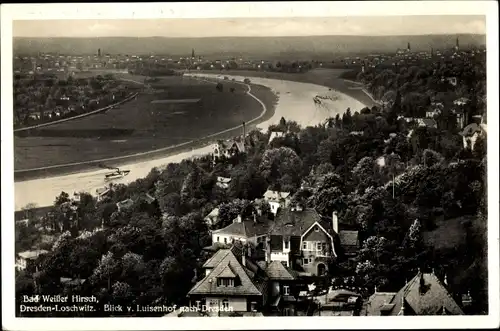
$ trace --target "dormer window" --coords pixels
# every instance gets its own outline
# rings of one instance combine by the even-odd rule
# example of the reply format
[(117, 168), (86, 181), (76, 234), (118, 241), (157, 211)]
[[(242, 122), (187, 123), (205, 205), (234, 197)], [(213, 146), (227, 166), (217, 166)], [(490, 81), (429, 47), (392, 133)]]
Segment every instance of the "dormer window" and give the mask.
[(222, 278), (217, 278), (217, 286), (220, 287), (234, 287), (235, 283), (235, 279), (233, 278), (224, 278), (220, 277)]

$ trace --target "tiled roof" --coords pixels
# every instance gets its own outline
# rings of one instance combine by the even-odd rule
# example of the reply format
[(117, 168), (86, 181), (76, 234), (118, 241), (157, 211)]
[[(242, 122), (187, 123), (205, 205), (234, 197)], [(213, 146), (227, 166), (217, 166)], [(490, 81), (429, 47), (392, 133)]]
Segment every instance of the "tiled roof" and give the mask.
[[(442, 313), (443, 307), (448, 314), (453, 315), (463, 315), (464, 313), (450, 294), (445, 287), (435, 275), (431, 273), (423, 273), (419, 272), (414, 278), (403, 287), (397, 294), (391, 293), (393, 296), (391, 302), (387, 301), (386, 304), (394, 305), (390, 311), (390, 315), (399, 315), (404, 301), (405, 307), (408, 306), (417, 315), (438, 315)], [(379, 292), (370, 298), (371, 305), (376, 309), (374, 303), (377, 298), (375, 295), (380, 296)], [(421, 292), (421, 276), (422, 277), (424, 289)], [(378, 310), (382, 309), (382, 304)]]
[(209, 259), (204, 263), (203, 268), (215, 268), (231, 251), (236, 257), (241, 257), (242, 251), (237, 245), (234, 245), (230, 247), (232, 248), (226, 249), (220, 249)]
[(273, 201), (280, 201), (280, 200), (288, 198), (290, 196), (290, 192), (284, 192), (268, 190), (263, 195), (265, 199)]
[(143, 196), (144, 200), (148, 202), (149, 203), (151, 203), (155, 201), (156, 199), (154, 197), (147, 193), (146, 192)]
[(131, 207), (134, 203), (135, 202), (131, 199), (128, 199), (121, 201), (117, 203), (117, 206), (120, 208), (127, 208)]
[(217, 178), (217, 182), (222, 183), (229, 183), (231, 182), (231, 178), (223, 177), (218, 176)]
[(226, 227), (224, 228), (213, 231), (213, 233), (226, 234), (235, 235), (247, 238), (251, 238), (252, 237), (266, 234), (268, 230), (269, 226), (269, 221), (264, 218), (260, 218), (259, 221), (255, 222), (252, 220), (247, 220), (240, 222), (234, 222)]
[(270, 280), (292, 280), (296, 279), (297, 275), (296, 272), (290, 269), (285, 266), (279, 261), (272, 261), (265, 270)]
[(321, 216), (313, 209), (305, 209), (301, 211), (293, 211), (289, 208), (286, 208), (277, 214), (275, 220), (271, 225), (269, 230), (269, 234), (289, 236), (300, 236), (316, 222), (320, 223), (327, 231), (332, 228), (330, 223), (322, 220)]
[(359, 244), (358, 239), (358, 231), (357, 231), (340, 230), (339, 232), (340, 244), (344, 246), (356, 246)]
[(481, 130), (481, 126), (480, 126), (476, 123), (472, 123), (468, 125), (459, 133), (459, 134), (463, 136), (471, 136), (476, 132), (482, 131)]
[(218, 217), (219, 213), (219, 209), (218, 208), (214, 208), (209, 214), (204, 217), (207, 218)]
[(217, 275), (213, 275), (217, 277), (230, 278), (234, 278), (236, 277), (236, 273), (232, 270), (232, 268), (230, 264), (228, 264), (225, 268), (221, 270), (221, 272)]
[[(263, 295), (266, 286), (265, 281), (254, 280), (250, 278), (245, 269), (239, 262), (236, 256), (229, 250), (224, 250), (229, 252), (221, 259), (219, 263), (212, 272), (199, 282), (189, 291), (188, 295), (224, 295), (231, 296), (254, 295), (259, 296)], [(232, 287), (218, 287), (216, 277), (224, 271), (229, 265), (232, 270), (239, 279), (240, 280), (239, 285)]]
[(427, 118), (422, 119), (418, 120), (426, 126), (429, 127), (435, 127), (437, 126), (437, 122), (433, 119)]
[(368, 303), (366, 308), (367, 310), (367, 315), (370, 316), (377, 316), (381, 315), (381, 310), (383, 310), (384, 306), (391, 302), (394, 297), (397, 293), (387, 292), (376, 292), (369, 298)]
[(96, 189), (96, 192), (98, 196), (106, 194), (111, 191), (110, 190), (109, 187), (102, 187), (104, 188), (100, 188)]
[(41, 255), (48, 253), (48, 251), (44, 250), (36, 250), (34, 251), (28, 251), (22, 252), (18, 254), (21, 258), (26, 259), (34, 259)]

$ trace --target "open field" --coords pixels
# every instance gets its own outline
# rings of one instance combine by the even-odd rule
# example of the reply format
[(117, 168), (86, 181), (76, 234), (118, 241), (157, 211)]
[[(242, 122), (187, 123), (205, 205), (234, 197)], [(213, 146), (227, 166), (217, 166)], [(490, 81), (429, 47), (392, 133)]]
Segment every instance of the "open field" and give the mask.
[(250, 78), (257, 77), (293, 81), (305, 83), (310, 83), (325, 86), (333, 89), (339, 92), (356, 99), (362, 103), (370, 107), (377, 105), (374, 101), (356, 85), (340, 78), (339, 75), (347, 70), (341, 69), (324, 69), (318, 68), (305, 73), (289, 73), (271, 72), (257, 71), (235, 70), (227, 70), (221, 72), (216, 70), (196, 71), (200, 73), (219, 74), (223, 76), (228, 75), (246, 76)]
[[(354, 110), (362, 109), (365, 105), (353, 98), (330, 90), (326, 87), (307, 83), (261, 78), (252, 78), (251, 93), (265, 105), (267, 110), (247, 127), (249, 131), (255, 127), (267, 130), (269, 125), (279, 123), (281, 117), (297, 122), (300, 126), (314, 125), (322, 123), (328, 118), (341, 114), (349, 107)], [(19, 210), (31, 202), (41, 206), (47, 206), (53, 204), (54, 198), (63, 191), (67, 192), (82, 191), (94, 193), (96, 189), (101, 188), (106, 184), (103, 177), (109, 170), (97, 168), (97, 162), (93, 165), (86, 163), (65, 167), (61, 173), (61, 169), (48, 169), (26, 173), (20, 172), (15, 172), (15, 210)], [(119, 165), (126, 164), (126, 169), (131, 170), (131, 174), (115, 182), (125, 184), (146, 176), (153, 167), (162, 168), (170, 163), (180, 162), (185, 159), (202, 156), (212, 152), (209, 143), (215, 139), (234, 136), (241, 132), (241, 127), (224, 130), (211, 136), (188, 143), (141, 155), (122, 158), (118, 161), (114, 160), (112, 165)], [(337, 97), (336, 101), (331, 102), (328, 109), (320, 109), (314, 105), (313, 97), (318, 94), (330, 94)], [(276, 103), (276, 96), (269, 91), (273, 91), (279, 95), (279, 102)], [(244, 79), (235, 75), (236, 81)]]
[[(24, 132), (15, 137), (15, 179), (20, 180), (75, 171), (89, 165), (82, 165), (44, 170), (28, 170), (39, 168), (128, 155), (162, 148), (200, 139), (213, 133), (237, 126), (258, 116), (262, 111), (261, 105), (246, 93), (247, 89), (245, 85), (227, 81), (222, 92), (218, 92), (214, 85), (193, 78), (172, 76), (162, 78), (159, 82), (151, 83), (151, 88), (157, 92), (146, 91), (140, 94), (137, 99), (105, 112), (91, 116)], [(268, 109), (272, 110), (275, 97), (269, 89), (262, 86), (252, 85), (252, 93), (268, 105)], [(142, 157), (125, 158), (127, 163), (140, 158), (163, 157), (178, 149), (149, 154)], [(200, 102), (151, 103), (156, 100), (198, 99)], [(239, 129), (227, 137), (242, 131)], [(112, 165), (123, 163), (117, 160)], [(229, 87), (234, 88), (234, 92), (230, 92)], [(130, 75), (130, 79), (137, 79)]]

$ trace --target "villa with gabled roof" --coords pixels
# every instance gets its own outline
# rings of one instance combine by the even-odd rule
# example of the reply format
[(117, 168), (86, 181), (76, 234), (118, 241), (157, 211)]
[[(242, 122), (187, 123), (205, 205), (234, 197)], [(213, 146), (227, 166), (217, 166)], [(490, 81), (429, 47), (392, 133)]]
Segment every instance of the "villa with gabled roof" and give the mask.
[(369, 299), (366, 306), (365, 316), (391, 316), (414, 315), (464, 315), (462, 309), (448, 291), (445, 284), (442, 283), (434, 273), (423, 273), (419, 271), (415, 277), (404, 286), (401, 290), (396, 293), (390, 292), (375, 292)]
[(316, 210), (308, 208), (303, 208), (299, 205), (292, 208), (286, 208), (280, 211), (276, 216), (268, 231), (268, 242), (266, 256), (266, 261), (280, 261), (286, 266), (298, 271), (304, 276), (308, 275), (312, 276), (325, 274), (328, 269), (328, 265), (332, 258), (337, 256), (334, 245), (334, 234), (332, 222), (327, 221), (319, 215)]
[(217, 315), (217, 309), (222, 310), (225, 315), (228, 311), (235, 312), (244, 312), (261, 311), (263, 307), (267, 304), (268, 292), (267, 285), (268, 285), (266, 273), (256, 264), (251, 261), (247, 255), (246, 251), (233, 246), (231, 249), (220, 249), (202, 266), (205, 271), (205, 277), (197, 283), (188, 293), (190, 304), (194, 306), (199, 304), (208, 306), (213, 315)]

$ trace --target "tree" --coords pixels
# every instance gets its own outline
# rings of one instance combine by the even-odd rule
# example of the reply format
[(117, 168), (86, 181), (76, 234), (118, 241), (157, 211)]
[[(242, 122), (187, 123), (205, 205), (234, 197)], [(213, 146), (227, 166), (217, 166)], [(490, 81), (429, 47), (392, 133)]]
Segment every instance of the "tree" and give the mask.
[(430, 149), (425, 149), (423, 153), (423, 158), (424, 166), (432, 167), (433, 166), (442, 162), (443, 162), (444, 159), (442, 155), (435, 151)]
[(342, 179), (338, 174), (330, 173), (320, 177), (317, 181), (312, 195), (309, 199), (316, 210), (321, 214), (327, 216), (331, 215), (333, 211), (343, 209), (345, 206), (343, 189), (344, 184)]
[(222, 224), (229, 224), (239, 215), (248, 211), (248, 207), (250, 206), (251, 202), (247, 200), (235, 199), (230, 202), (224, 203), (219, 206), (219, 219)]
[(107, 254), (103, 255), (98, 265), (94, 270), (93, 274), (91, 277), (91, 282), (94, 284), (106, 284), (108, 290), (111, 290), (111, 284), (112, 280), (117, 278), (121, 270), (120, 261), (116, 259), (112, 253), (108, 252)]
[(417, 218), (413, 223), (409, 229), (404, 241), (403, 242), (403, 247), (408, 250), (415, 253), (421, 251), (419, 250), (423, 247), (423, 243), (422, 228), (420, 222)]
[(392, 185), (393, 191), (392, 189), (393, 200), (395, 197), (395, 188), (396, 174), (404, 168), (404, 164), (401, 161), (401, 160), (400, 156), (394, 153), (392, 153), (386, 157), (386, 160), (389, 171), (392, 177)]
[(70, 202), (69, 194), (65, 192), (61, 192), (61, 194), (60, 195), (56, 197), (54, 204), (55, 206), (59, 206), (67, 202)]
[(356, 166), (352, 169), (353, 176), (359, 188), (363, 190), (367, 187), (372, 186), (373, 182), (374, 169), (375, 163), (373, 158), (368, 156), (361, 159)]
[(289, 175), (293, 184), (297, 187), (300, 185), (300, 176), (302, 168), (302, 161), (295, 151), (287, 147), (282, 147), (275, 149), (270, 149), (265, 151), (260, 164), (259, 168), (264, 178), (271, 183), (278, 183), (285, 175)]

